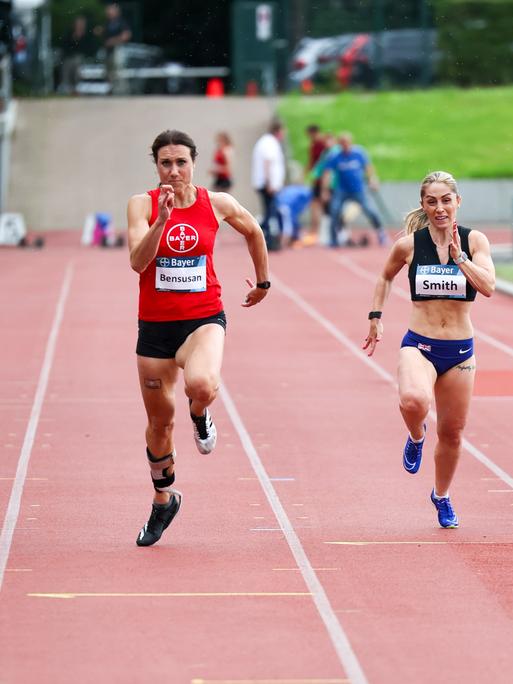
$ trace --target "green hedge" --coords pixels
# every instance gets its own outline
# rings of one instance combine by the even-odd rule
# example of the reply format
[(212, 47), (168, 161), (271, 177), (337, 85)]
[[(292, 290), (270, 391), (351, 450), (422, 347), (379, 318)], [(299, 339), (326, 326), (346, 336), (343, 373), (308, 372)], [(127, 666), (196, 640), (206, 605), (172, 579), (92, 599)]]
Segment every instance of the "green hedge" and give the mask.
[(65, 0), (51, 0), (50, 5), (50, 9), (52, 24), (52, 41), (55, 46), (59, 47), (63, 39), (72, 28), (74, 18), (78, 15), (85, 15), (89, 21), (89, 25), (90, 29), (96, 25), (100, 25), (104, 23), (105, 19), (105, 14), (104, 3), (100, 0)]

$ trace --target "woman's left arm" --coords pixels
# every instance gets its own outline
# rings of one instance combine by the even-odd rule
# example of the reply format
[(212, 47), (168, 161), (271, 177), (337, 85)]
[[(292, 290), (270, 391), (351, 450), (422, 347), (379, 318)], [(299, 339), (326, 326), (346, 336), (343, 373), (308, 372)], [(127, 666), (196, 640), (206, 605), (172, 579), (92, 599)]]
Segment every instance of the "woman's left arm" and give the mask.
[[(489, 297), (492, 295), (495, 289), (495, 268), (491, 257), (489, 241), (485, 235), (478, 231), (472, 230), (469, 236), (469, 249), (473, 260), (468, 259), (458, 264), (461, 270), (472, 287), (484, 296)], [(453, 240), (451, 244), (451, 255), (454, 260), (459, 260), (462, 252), (457, 227), (453, 227)]]
[[(268, 254), (263, 232), (256, 220), (237, 200), (227, 193), (220, 193), (209, 192), (210, 199), (215, 213), (219, 221), (223, 220), (244, 236), (254, 266), (256, 283), (267, 282), (269, 277)], [(242, 306), (249, 307), (258, 303), (268, 294), (268, 289), (259, 288), (249, 279), (245, 279), (250, 288)]]

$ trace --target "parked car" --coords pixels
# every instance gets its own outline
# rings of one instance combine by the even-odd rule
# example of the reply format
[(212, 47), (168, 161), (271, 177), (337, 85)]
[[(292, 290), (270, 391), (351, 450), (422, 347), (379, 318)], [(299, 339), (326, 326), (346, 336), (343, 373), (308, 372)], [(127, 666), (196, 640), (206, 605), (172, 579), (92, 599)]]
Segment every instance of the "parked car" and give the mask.
[(373, 88), (381, 79), (390, 84), (399, 85), (424, 82), (426, 78), (432, 80), (438, 59), (438, 52), (436, 48), (436, 30), (400, 29), (373, 34), (359, 34), (341, 56), (337, 73), (337, 77), (342, 87), (358, 84)]
[(355, 85), (361, 85), (367, 88), (374, 88), (380, 79), (395, 85), (431, 80), (434, 76), (439, 55), (436, 45), (436, 30), (399, 29), (376, 33), (343, 34), (338, 36), (316, 39), (304, 38), (299, 44), (293, 56), (289, 77), (293, 87), (310, 78), (314, 83), (324, 82), (335, 76), (343, 89)]
[(422, 76), (426, 67), (432, 73), (436, 70), (436, 66), (439, 59), (439, 53), (437, 49), (437, 34), (435, 29), (424, 30), (420, 29), (402, 29), (388, 31), (381, 34), (382, 67), (386, 76), (393, 82), (401, 83), (405, 80), (417, 80)]
[(356, 36), (355, 34), (344, 34), (339, 36), (334, 36), (325, 46), (321, 48), (317, 56), (317, 70), (315, 76), (315, 80), (319, 82), (329, 80), (334, 74), (339, 64), (341, 56), (344, 54), (354, 40)]
[(375, 45), (370, 34), (357, 34), (339, 58), (339, 66), (336, 73), (338, 81), (343, 88), (346, 88), (353, 84), (362, 85), (369, 88), (373, 88), (375, 75), (373, 71), (372, 61)]
[(289, 74), (289, 78), (293, 86), (301, 84), (304, 80), (314, 80), (318, 75), (319, 66), (318, 57), (324, 53), (325, 54), (334, 43), (336, 37), (329, 37), (316, 39), (308, 38), (303, 38), (299, 43), (292, 56)]

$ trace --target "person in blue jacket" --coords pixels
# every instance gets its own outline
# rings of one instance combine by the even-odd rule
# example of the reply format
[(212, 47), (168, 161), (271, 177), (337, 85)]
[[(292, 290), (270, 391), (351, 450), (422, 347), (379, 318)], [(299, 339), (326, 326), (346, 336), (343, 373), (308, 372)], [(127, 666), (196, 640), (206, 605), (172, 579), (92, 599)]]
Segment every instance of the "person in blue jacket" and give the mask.
[(323, 174), (331, 170), (334, 175), (334, 185), (330, 208), (330, 247), (337, 247), (345, 243), (341, 214), (345, 202), (350, 200), (359, 204), (376, 231), (379, 244), (384, 245), (388, 243), (388, 237), (384, 229), (382, 220), (376, 209), (370, 202), (367, 187), (376, 191), (378, 187), (377, 177), (368, 155), (364, 148), (353, 144), (351, 133), (341, 133), (338, 141), (339, 145), (334, 153), (326, 155), (320, 164), (319, 171)]
[(311, 203), (314, 194), (312, 188), (304, 185), (296, 184), (286, 186), (276, 194), (276, 200), (277, 209), (280, 214), (283, 228), (283, 234), (289, 239), (291, 247), (298, 244), (300, 240), (300, 232), (301, 226), (300, 219), (302, 214)]

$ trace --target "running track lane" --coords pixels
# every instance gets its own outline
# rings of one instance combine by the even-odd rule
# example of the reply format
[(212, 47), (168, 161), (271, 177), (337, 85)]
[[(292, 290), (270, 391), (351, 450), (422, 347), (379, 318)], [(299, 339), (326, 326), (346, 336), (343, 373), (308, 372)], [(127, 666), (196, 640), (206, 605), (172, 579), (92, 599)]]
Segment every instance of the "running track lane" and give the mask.
[[(170, 681), (342, 681), (349, 675), (305, 582), (253, 468), (221, 398), (214, 408), (221, 439), (214, 458), (195, 454), (183, 399), (177, 426), (179, 460), (177, 485), (185, 494), (183, 510), (158, 547), (142, 550), (133, 541), (149, 509), (148, 477), (141, 450), (143, 418), (133, 364), (135, 277), (126, 267), (126, 254), (56, 248), (37, 255), (29, 252), (24, 297), (6, 299), (9, 269), (2, 269), (3, 291), (10, 322), (3, 402), (9, 411), (5, 429), (14, 447), (2, 447), (2, 477), (13, 477), (32, 401), (66, 260), (75, 259), (74, 273), (35, 441), (2, 591), (2, 681), (23, 682), (36, 671), (41, 682), (137, 681), (165, 674)], [(273, 270), (283, 287), (275, 287), (266, 304), (249, 311), (239, 308), (250, 269), (241, 244), (222, 234), (217, 257), (230, 321), (224, 376), (226, 388), (265, 472), (362, 670), (362, 677), (368, 682), (429, 681), (442, 673), (446, 681), (510, 681), (513, 666), (509, 646), (511, 638), (511, 488), (466, 453), (452, 494), (463, 525), (457, 532), (438, 529), (427, 497), (432, 484), (431, 438), (422, 470), (414, 479), (400, 469), (400, 453), (404, 436), (392, 384), (407, 305), (400, 297), (391, 297), (386, 316), (386, 337), (375, 360), (382, 373), (361, 361), (341, 339), (361, 345), (372, 286), (336, 261), (331, 251), (315, 250), (273, 255)], [(467, 438), (508, 472), (510, 453), (504, 434), (505, 417), (511, 414), (511, 395), (494, 393), (492, 373), (484, 394), (474, 401)], [(476, 303), (474, 321), (490, 334), (489, 316), (501, 317), (498, 335), (507, 346), (511, 320), (510, 300), (498, 297)], [(479, 342), (479, 371), (510, 372), (512, 356)], [(371, 249), (355, 252), (352, 260), (371, 272), (382, 261), (383, 253)], [(45, 297), (38, 296), (36, 286), (44, 278), (50, 282)], [(4, 511), (12, 482), (1, 480)], [(321, 322), (328, 321), (340, 335), (336, 338)]]

